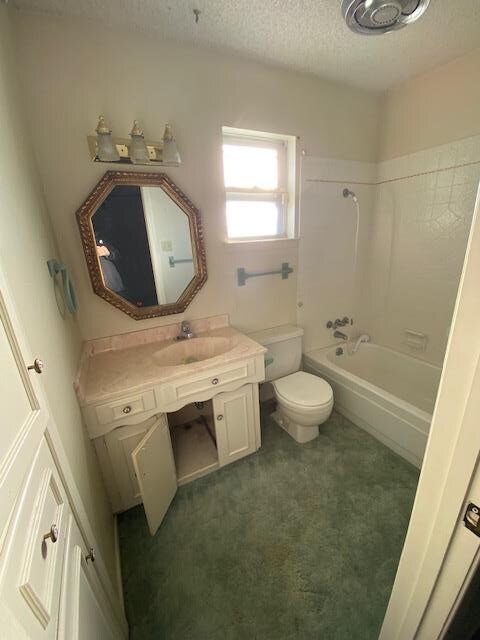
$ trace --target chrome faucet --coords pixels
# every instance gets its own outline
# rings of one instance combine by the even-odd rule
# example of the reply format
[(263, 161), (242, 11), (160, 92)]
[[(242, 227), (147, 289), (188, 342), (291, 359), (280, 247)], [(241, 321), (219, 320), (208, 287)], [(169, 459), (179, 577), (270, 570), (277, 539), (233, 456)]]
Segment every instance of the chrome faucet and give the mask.
[(185, 320), (181, 322), (180, 334), (179, 334), (176, 339), (181, 340), (190, 339), (194, 337), (194, 334), (190, 326), (190, 322)]
[(346, 341), (348, 341), (348, 336), (344, 333), (338, 330), (335, 330), (332, 337)]

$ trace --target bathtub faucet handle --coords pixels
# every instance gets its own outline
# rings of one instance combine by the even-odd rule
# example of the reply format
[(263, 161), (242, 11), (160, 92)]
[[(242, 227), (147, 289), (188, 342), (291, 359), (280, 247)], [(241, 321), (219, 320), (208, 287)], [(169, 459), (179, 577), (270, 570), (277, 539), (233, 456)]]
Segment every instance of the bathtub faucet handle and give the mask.
[(350, 320), (346, 315), (343, 319), (337, 318), (333, 323), (333, 328), (336, 329), (339, 327), (343, 327), (349, 324)]

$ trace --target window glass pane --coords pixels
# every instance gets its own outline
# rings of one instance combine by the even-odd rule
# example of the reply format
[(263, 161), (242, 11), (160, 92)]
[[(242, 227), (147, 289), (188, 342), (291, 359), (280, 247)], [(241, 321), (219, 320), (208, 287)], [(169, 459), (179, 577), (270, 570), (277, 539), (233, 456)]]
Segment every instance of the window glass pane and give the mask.
[(276, 202), (264, 201), (259, 201), (231, 200), (226, 202), (227, 224), (227, 230), (229, 238), (259, 237), (264, 236), (276, 236), (279, 232), (279, 210)]
[(251, 188), (258, 188), (268, 190), (278, 189), (278, 150), (274, 148), (258, 147), (247, 145), (243, 145), (223, 144), (224, 168), (224, 178), (226, 187), (234, 187), (246, 189)]

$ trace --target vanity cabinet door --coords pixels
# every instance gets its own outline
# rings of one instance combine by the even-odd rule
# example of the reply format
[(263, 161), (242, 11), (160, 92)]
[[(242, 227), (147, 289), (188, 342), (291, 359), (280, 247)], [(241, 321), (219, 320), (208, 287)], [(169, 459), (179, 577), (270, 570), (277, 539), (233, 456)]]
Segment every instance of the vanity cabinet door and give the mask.
[[(158, 418), (154, 418), (148, 421), (135, 425), (117, 428), (105, 437), (105, 445), (108, 452), (109, 468), (104, 469), (105, 475), (112, 474), (115, 483), (111, 483), (116, 489), (116, 495), (112, 495), (113, 491), (109, 491), (113, 506), (115, 511), (124, 511), (142, 502), (142, 496), (133, 462), (132, 454), (148, 432), (150, 428), (158, 422)], [(119, 493), (120, 503), (117, 498)]]
[(257, 448), (259, 425), (259, 408), (253, 384), (248, 384), (235, 391), (218, 394), (213, 400), (218, 458), (221, 467), (254, 452)]
[(166, 418), (163, 414), (149, 430), (133, 452), (132, 458), (151, 535), (155, 534), (163, 519), (177, 490), (177, 479), (169, 428)]

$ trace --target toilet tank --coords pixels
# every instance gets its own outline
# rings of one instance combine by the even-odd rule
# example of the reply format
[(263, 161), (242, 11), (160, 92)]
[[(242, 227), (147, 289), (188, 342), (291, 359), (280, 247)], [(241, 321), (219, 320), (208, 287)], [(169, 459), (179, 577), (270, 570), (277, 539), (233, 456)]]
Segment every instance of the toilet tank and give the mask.
[(269, 349), (265, 355), (266, 362), (265, 371), (265, 381), (269, 381), (274, 380), (298, 371), (300, 367), (302, 355), (302, 343), (303, 329), (293, 325), (285, 325), (267, 329), (249, 334), (250, 338)]

